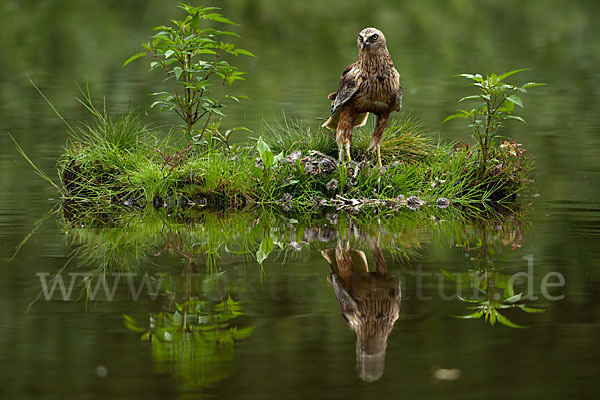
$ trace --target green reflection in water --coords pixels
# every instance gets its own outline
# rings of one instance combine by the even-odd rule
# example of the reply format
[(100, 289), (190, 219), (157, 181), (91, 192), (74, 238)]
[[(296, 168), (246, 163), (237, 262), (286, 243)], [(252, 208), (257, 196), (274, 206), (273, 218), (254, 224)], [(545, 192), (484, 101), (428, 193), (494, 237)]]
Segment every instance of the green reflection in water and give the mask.
[[(238, 323), (236, 319), (243, 314), (241, 302), (232, 299), (241, 288), (229, 279), (226, 272), (218, 272), (216, 262), (221, 252), (246, 253), (245, 245), (235, 246), (236, 242), (251, 243), (261, 236), (260, 232), (256, 235), (246, 229), (252, 216), (244, 214), (237, 215), (233, 218), (207, 213), (200, 215), (192, 222), (185, 223), (185, 218), (177, 219), (152, 210), (145, 214), (135, 213), (119, 216), (119, 222), (108, 226), (100, 224), (86, 226), (85, 217), (69, 214), (63, 218), (64, 227), (72, 238), (75, 249), (72, 257), (93, 268), (95, 274), (119, 271), (130, 273), (142, 274), (142, 288), (145, 278), (154, 281), (154, 288), (149, 283), (150, 297), (158, 298), (165, 310), (149, 315), (149, 325), (124, 314), (125, 325), (131, 330), (140, 334), (142, 340), (149, 343), (157, 372), (168, 373), (177, 378), (179, 383), (178, 389), (181, 393), (194, 392), (220, 381), (233, 373), (236, 342), (245, 339), (251, 335), (254, 326)], [(144, 268), (149, 264), (151, 258), (164, 256), (182, 259), (184, 265), (180, 275), (152, 275), (150, 279)], [(91, 290), (95, 298), (100, 283), (92, 279), (86, 288), (89, 297)], [(198, 270), (199, 262), (207, 266), (205, 270)]]
[[(232, 374), (234, 369), (235, 347), (236, 342), (248, 338), (252, 333), (254, 326), (239, 327), (234, 320), (243, 313), (241, 303), (232, 299), (230, 294), (221, 301), (208, 300), (214, 297), (216, 276), (204, 277), (203, 293), (186, 293), (187, 300), (182, 303), (170, 302), (169, 307), (174, 309), (152, 314), (149, 318), (149, 328), (142, 328), (138, 322), (124, 314), (125, 324), (131, 331), (142, 333), (141, 340), (149, 342), (157, 371), (170, 373), (180, 380), (180, 390), (184, 392), (197, 390), (216, 383)], [(170, 297), (174, 299), (177, 293), (173, 292)]]
[[(419, 258), (424, 247), (452, 247), (461, 251), (479, 250), (479, 255), (473, 259), (476, 268), (459, 273), (444, 271), (449, 280), (458, 280), (457, 297), (474, 288), (483, 293), (483, 299), (477, 298), (477, 306), (494, 310), (487, 319), (492, 326), (496, 321), (511, 327), (519, 327), (498, 311), (510, 307), (529, 312), (538, 310), (520, 304), (514, 282), (508, 283), (511, 277), (494, 268), (498, 247), (519, 247), (524, 221), (519, 214), (489, 215), (487, 220), (452, 209), (439, 209), (429, 207), (387, 218), (373, 217), (361, 218), (344, 213), (330, 214), (321, 219), (295, 219), (276, 214), (190, 212), (169, 214), (149, 208), (122, 214), (107, 224), (75, 214), (63, 214), (62, 223), (74, 246), (72, 265), (79, 261), (94, 273), (115, 271), (147, 274), (153, 259), (165, 258), (180, 260), (181, 274), (154, 275), (156, 291), (162, 309), (149, 314), (149, 323), (125, 315), (125, 325), (150, 344), (156, 371), (169, 373), (178, 378), (182, 393), (208, 387), (234, 373), (236, 347), (252, 334), (253, 327), (243, 315), (239, 294), (252, 289), (245, 279), (237, 279), (219, 262), (227, 255), (242, 258), (243, 266), (260, 265), (249, 273), (264, 276), (263, 263), (275, 259), (288, 263), (302, 255), (318, 251), (330, 265), (331, 273), (322, 272), (331, 284), (330, 295), (334, 295), (344, 321), (356, 334), (356, 364), (358, 377), (368, 382), (379, 380), (384, 373), (388, 337), (400, 315), (402, 293), (400, 272), (407, 278), (415, 272), (412, 266)], [(388, 271), (386, 258), (403, 266), (401, 271)], [(375, 265), (369, 272), (369, 262)]]
[[(478, 235), (469, 239), (463, 238), (462, 242), (466, 252), (478, 250), (477, 256), (472, 258), (474, 268), (460, 274), (454, 274), (442, 269), (445, 276), (456, 283), (460, 291), (471, 289), (473, 293), (473, 299), (458, 297), (460, 300), (469, 304), (468, 309), (475, 310), (467, 315), (458, 316), (458, 318), (469, 319), (475, 319), (482, 318), (492, 326), (497, 322), (512, 328), (524, 328), (524, 326), (516, 324), (503, 314), (505, 310), (513, 308), (519, 309), (527, 313), (543, 312), (544, 310), (527, 306), (520, 301), (524, 293), (515, 293), (515, 287), (516, 275), (511, 275), (504, 273), (496, 267), (495, 258), (496, 252), (495, 248), (502, 245), (509, 246), (513, 249), (520, 246), (521, 234), (519, 230), (507, 225), (489, 224), (487, 220), (479, 223)], [(469, 242), (475, 239), (475, 247), (469, 248)]]

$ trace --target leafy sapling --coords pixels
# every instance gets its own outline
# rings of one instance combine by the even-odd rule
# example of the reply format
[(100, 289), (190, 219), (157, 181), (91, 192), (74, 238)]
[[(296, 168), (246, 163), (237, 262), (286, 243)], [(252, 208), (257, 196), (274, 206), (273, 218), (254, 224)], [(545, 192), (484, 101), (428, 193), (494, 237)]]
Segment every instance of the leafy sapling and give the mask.
[(490, 159), (490, 152), (494, 144), (494, 140), (498, 135), (499, 129), (506, 120), (516, 120), (526, 123), (523, 118), (513, 114), (516, 106), (523, 107), (523, 102), (517, 93), (527, 93), (527, 88), (545, 85), (541, 83), (530, 82), (520, 86), (515, 86), (504, 82), (505, 79), (517, 73), (524, 71), (526, 69), (517, 69), (500, 75), (492, 74), (485, 77), (479, 74), (461, 74), (457, 76), (471, 80), (473, 86), (479, 87), (479, 93), (461, 98), (458, 103), (469, 100), (479, 100), (478, 104), (469, 111), (463, 110), (444, 119), (443, 123), (456, 118), (468, 119), (471, 123), (469, 126), (474, 128), (473, 136), (478, 142), (481, 154), (481, 176), (486, 177), (488, 163)]
[[(178, 20), (171, 20), (172, 26), (161, 25), (154, 28), (157, 33), (151, 37), (151, 41), (142, 45), (146, 50), (136, 54), (125, 61), (124, 66), (141, 57), (151, 57), (150, 70), (161, 69), (172, 84), (172, 91), (152, 93), (157, 98), (149, 108), (157, 107), (161, 110), (172, 110), (182, 119), (185, 136), (189, 141), (193, 140), (199, 141), (207, 131), (211, 129), (211, 119), (214, 115), (223, 116), (222, 108), (225, 106), (218, 96), (219, 87), (230, 86), (237, 80), (243, 80), (244, 73), (234, 66), (226, 59), (226, 55), (241, 55), (254, 56), (251, 52), (237, 47), (233, 44), (222, 41), (220, 38), (229, 36), (240, 37), (235, 33), (211, 27), (217, 23), (232, 25), (238, 25), (217, 12), (215, 7), (195, 7), (179, 2), (178, 7), (185, 11), (185, 17)], [(246, 96), (225, 95), (226, 99), (238, 102)], [(218, 129), (212, 129), (212, 134), (219, 136)], [(201, 121), (202, 128), (198, 131), (195, 127)], [(227, 132), (222, 139), (226, 142), (229, 138)]]

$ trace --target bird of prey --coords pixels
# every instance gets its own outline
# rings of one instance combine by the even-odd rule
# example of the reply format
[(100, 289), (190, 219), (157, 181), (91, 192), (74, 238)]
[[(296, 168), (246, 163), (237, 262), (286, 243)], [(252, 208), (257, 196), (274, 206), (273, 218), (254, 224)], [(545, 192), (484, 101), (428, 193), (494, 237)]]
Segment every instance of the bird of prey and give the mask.
[(400, 110), (402, 102), (402, 90), (399, 79), (399, 74), (395, 68), (386, 45), (386, 39), (382, 32), (374, 28), (365, 28), (359, 33), (357, 43), (359, 52), (357, 61), (346, 68), (342, 74), (337, 92), (329, 94), (329, 99), (333, 100), (331, 116), (322, 126), (336, 131), (335, 138), (338, 146), (340, 162), (343, 161), (344, 149), (350, 162), (350, 146), (353, 126), (362, 126), (367, 122), (368, 113), (373, 113), (378, 117), (369, 148), (377, 151), (378, 166), (381, 167), (380, 143), (391, 112)]

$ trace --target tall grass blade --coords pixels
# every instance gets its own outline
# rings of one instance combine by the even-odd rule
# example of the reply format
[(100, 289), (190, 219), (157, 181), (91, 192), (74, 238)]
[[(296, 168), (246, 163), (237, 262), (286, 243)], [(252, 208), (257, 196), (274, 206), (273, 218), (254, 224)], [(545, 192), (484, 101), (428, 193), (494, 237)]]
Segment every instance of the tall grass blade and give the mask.
[(32, 160), (28, 156), (18, 143), (14, 137), (9, 133), (8, 135), (11, 139), (15, 145), (17, 150), (22, 157), (32, 166), (35, 171), (39, 176), (50, 184), (55, 188), (56, 188), (59, 193), (64, 194), (64, 190), (53, 181), (47, 174), (34, 164)]
[(33, 81), (28, 75), (26, 75), (29, 81), (32, 85), (42, 97), (51, 108), (53, 111), (59, 118), (69, 129), (71, 132), (75, 132), (73, 128), (71, 126), (63, 117), (60, 113), (54, 106), (41, 90)]

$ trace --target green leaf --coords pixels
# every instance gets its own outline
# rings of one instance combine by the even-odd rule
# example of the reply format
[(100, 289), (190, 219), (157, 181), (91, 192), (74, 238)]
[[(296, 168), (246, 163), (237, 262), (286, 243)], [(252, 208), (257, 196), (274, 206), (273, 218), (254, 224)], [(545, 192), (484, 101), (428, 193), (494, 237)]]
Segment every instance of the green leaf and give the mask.
[(264, 165), (267, 169), (272, 167), (274, 163), (274, 156), (272, 152), (273, 151), (267, 150), (260, 154), (261, 160), (262, 160)]
[(491, 326), (494, 326), (496, 322), (497, 316), (500, 315), (495, 309), (491, 309), (489, 313), (490, 317), (489, 318), (489, 322)]
[(465, 315), (453, 316), (454, 318), (465, 319), (474, 319), (481, 318), (483, 315), (484, 310), (480, 310), (476, 312), (471, 314)]
[(216, 55), (217, 54), (214, 50), (206, 49), (201, 49), (203, 50), (198, 50), (194, 52), (195, 55), (206, 54)]
[(191, 18), (190, 23), (191, 27), (195, 30), (198, 30), (200, 25), (200, 16), (197, 14)]
[(208, 13), (203, 16), (204, 19), (219, 22), (225, 23), (227, 24), (239, 26), (240, 25), (224, 17), (220, 14), (216, 13)]
[(298, 183), (300, 181), (297, 179), (291, 179), (286, 183), (282, 184), (280, 187), (282, 188), (290, 186), (292, 186)]
[(523, 107), (523, 105), (522, 101), (518, 96), (513, 94), (507, 97), (506, 96), (506, 100), (511, 102), (522, 107)]
[(522, 293), (517, 293), (519, 294), (514, 295), (511, 297), (505, 299), (505, 302), (511, 303), (515, 303), (519, 301), (521, 299), (522, 295)]
[(498, 77), (498, 82), (499, 82), (512, 75), (520, 72), (528, 70), (527, 68), (522, 68), (524, 69), (518, 69), (507, 72), (503, 74)]
[(258, 140), (256, 146), (256, 147), (261, 157), (263, 152), (270, 151), (270, 148), (267, 143), (263, 141), (262, 135)]
[(227, 116), (224, 113), (217, 108), (212, 108), (211, 107), (210, 112), (221, 116)]
[(179, 80), (180, 77), (183, 71), (183, 69), (182, 68), (177, 66), (173, 68), (173, 73), (174, 73), (177, 80)]
[(270, 235), (266, 235), (263, 239), (260, 245), (259, 249), (256, 254), (256, 257), (259, 264), (262, 264), (263, 262), (269, 255), (273, 250), (274, 248), (274, 244), (272, 239)]
[(260, 180), (262, 180), (264, 177), (264, 171), (261, 169), (253, 165), (250, 165), (250, 170), (251, 174)]
[(233, 336), (234, 340), (242, 340), (248, 338), (252, 333), (254, 329), (254, 327), (253, 326), (249, 326), (241, 329), (235, 328), (233, 332)]
[(124, 314), (122, 314), (124, 318), (125, 326), (129, 329), (135, 332), (146, 332), (146, 329), (140, 327), (135, 319)]
[(504, 294), (505, 298), (509, 298), (515, 295), (514, 290), (514, 280), (511, 280), (509, 279), (506, 286), (504, 290)]
[(227, 77), (227, 81), (230, 86), (234, 81), (239, 80), (244, 80), (246, 79), (242, 77), (238, 74), (231, 76)]
[(471, 303), (476, 303), (478, 304), (482, 302), (479, 300), (475, 300), (463, 298), (459, 296), (456, 297), (460, 298), (458, 299), (464, 302)]
[(167, 50), (164, 54), (165, 58), (167, 59), (172, 56), (175, 52), (176, 51), (169, 49), (171, 50)]
[(527, 307), (524, 305), (519, 305), (518, 307), (522, 310), (528, 313), (536, 313), (545, 312), (545, 310), (543, 309), (528, 307)]
[(469, 113), (465, 111), (461, 111), (461, 112), (451, 115), (445, 118), (441, 123), (442, 124), (446, 123), (448, 121), (453, 119), (460, 118), (464, 119), (471, 113)]
[(457, 279), (456, 275), (455, 274), (448, 271), (442, 268), (440, 268), (444, 276), (445, 277), (452, 281), (456, 281)]
[(279, 154), (274, 157), (273, 164), (277, 164), (283, 157), (283, 152), (280, 152)]
[(483, 110), (487, 108), (487, 103), (483, 102), (479, 104), (476, 107), (471, 110), (470, 115), (472, 115), (476, 113), (480, 113)]
[(239, 48), (234, 51), (235, 56), (236, 55), (245, 55), (253, 57), (256, 57), (256, 55), (255, 55), (249, 51), (242, 49)]
[(526, 124), (526, 121), (522, 118), (518, 116), (511, 115), (507, 115), (503, 117), (506, 119), (512, 119), (517, 120), (525, 124)]
[(509, 114), (510, 114), (514, 111), (515, 103), (509, 101), (505, 101), (504, 104), (504, 106), (499, 108), (498, 111), (504, 111)]
[(166, 109), (170, 109), (174, 108), (169, 102), (162, 100), (158, 100), (154, 102), (147, 108), (152, 109), (159, 105), (161, 106), (160, 109), (162, 111)]
[(462, 77), (473, 80), (480, 83), (483, 83), (484, 81), (483, 77), (479, 74), (460, 74), (455, 76), (460, 77)]
[(498, 321), (503, 325), (507, 326), (508, 327), (522, 329), (526, 328), (526, 327), (516, 324), (511, 321), (506, 317), (498, 313), (497, 316)]
[(131, 62), (137, 59), (147, 55), (147, 53), (145, 52), (141, 52), (132, 56), (124, 62), (123, 66), (121, 67), (124, 67), (130, 63)]
[(239, 37), (241, 36), (236, 33), (228, 31), (223, 31), (209, 28), (209, 29), (202, 30), (205, 32), (210, 32), (211, 35), (218, 36), (228, 36)]
[(170, 27), (165, 25), (160, 25), (153, 28), (152, 27), (152, 31), (171, 31), (174, 29)]
[(176, 310), (173, 314), (173, 322), (178, 325), (182, 323), (182, 314), (178, 311)]
[[(467, 96), (462, 98), (458, 101), (459, 103), (465, 100), (474, 99), (481, 99), (486, 97), (482, 95), (470, 95), (472, 96)], [(489, 99), (489, 94), (487, 97), (488, 101)]]
[(522, 90), (523, 89), (530, 87), (543, 86), (547, 85), (545, 83), (529, 82), (521, 86)]

